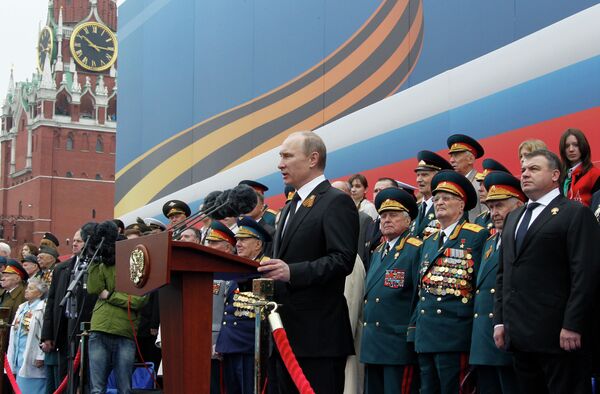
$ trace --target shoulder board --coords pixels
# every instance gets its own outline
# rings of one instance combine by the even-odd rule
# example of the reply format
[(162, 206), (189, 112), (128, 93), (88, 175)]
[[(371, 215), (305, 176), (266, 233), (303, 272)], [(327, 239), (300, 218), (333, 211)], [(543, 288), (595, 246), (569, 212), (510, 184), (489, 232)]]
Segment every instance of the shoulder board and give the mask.
[(270, 209), (272, 208), (267, 208), (265, 212), (271, 213), (271, 214), (276, 215), (280, 212), (278, 210)]
[(473, 223), (465, 223), (462, 227), (462, 228), (473, 232), (478, 233), (483, 230), (485, 230), (484, 227), (481, 226)]
[(380, 252), (384, 247), (384, 246), (386, 243), (386, 241), (382, 242), (377, 246), (375, 250), (376, 252)]
[(485, 216), (489, 211), (484, 211), (482, 212), (476, 216), (479, 217), (477, 218)]
[(410, 237), (406, 240), (406, 244), (407, 243), (414, 246), (418, 247), (422, 245), (423, 243), (424, 242), (415, 237)]
[(436, 234), (441, 230), (437, 229), (436, 230), (432, 232), (423, 238), (423, 240), (425, 240)]
[(491, 239), (495, 237), (498, 233), (497, 232), (493, 232), (486, 240), (486, 241)]

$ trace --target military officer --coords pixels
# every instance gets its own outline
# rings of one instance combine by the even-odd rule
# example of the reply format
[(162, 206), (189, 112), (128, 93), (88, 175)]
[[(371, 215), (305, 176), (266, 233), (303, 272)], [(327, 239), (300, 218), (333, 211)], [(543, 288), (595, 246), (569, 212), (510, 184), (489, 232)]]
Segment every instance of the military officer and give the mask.
[(490, 210), (494, 227), (497, 231), (488, 238), (483, 249), (483, 255), (480, 268), (477, 275), (474, 303), (474, 315), (470, 359), (470, 363), (476, 367), (477, 379), (477, 385), (479, 393), (486, 394), (517, 393), (519, 392), (513, 365), (512, 355), (496, 347), (493, 338), (493, 314), (496, 277), (499, 262), (500, 240), (505, 219), (509, 212), (521, 206), (527, 199), (521, 189), (519, 180), (507, 172), (493, 171), (486, 176), (484, 181), (485, 187), (488, 191), (486, 201)]
[(170, 227), (185, 220), (191, 215), (191, 210), (188, 205), (184, 202), (179, 200), (170, 200), (164, 204), (162, 209), (164, 216), (168, 218)]
[[(474, 138), (461, 134), (455, 134), (448, 137), (447, 141), (447, 145), (449, 149), (450, 162), (455, 171), (464, 176), (471, 182), (475, 190), (479, 190), (479, 183), (475, 178), (477, 172), (474, 166), (475, 160), (484, 155), (484, 149)], [(469, 222), (473, 223), (475, 219), (485, 208), (477, 199), (475, 207), (467, 211)]]
[(477, 193), (467, 178), (454, 171), (444, 170), (437, 173), (432, 180), (435, 213), (441, 228), (424, 240), (421, 252), (419, 299), (414, 315), (416, 321), (415, 344), (421, 371), (421, 393), (455, 394), (459, 392), (460, 383), (467, 371), (473, 316), (473, 299), (476, 276), (481, 256), (481, 252), (488, 233), (483, 227), (468, 222), (464, 217), (464, 211), (474, 208), (477, 200)]
[[(487, 158), (482, 161), (483, 172), (477, 174), (475, 178), (479, 183), (479, 198), (480, 204), (487, 206), (486, 199), (487, 195), (487, 191), (484, 185), (484, 179), (491, 171), (502, 171), (500, 172), (511, 173), (504, 165), (493, 159)], [(476, 217), (474, 223), (478, 224), (487, 229), (491, 233), (494, 227), (491, 219), (491, 215), (488, 209), (486, 209)]]
[(57, 250), (60, 244), (58, 238), (53, 234), (49, 232), (45, 232), (47, 233), (44, 233), (40, 242), (40, 247), (43, 246), (47, 246)]
[(251, 180), (242, 180), (239, 185), (245, 184), (253, 188), (259, 195), (259, 202), (262, 206), (262, 214), (260, 218), (259, 223), (263, 222), (272, 228), (275, 228), (276, 218), (279, 211), (269, 208), (268, 205), (264, 204), (264, 196), (265, 192), (269, 190), (267, 186), (259, 182)]
[(381, 231), (386, 240), (372, 254), (370, 269), (367, 276), (364, 303), (364, 318), (360, 357), (360, 361), (365, 364), (365, 393), (418, 393), (418, 376), (414, 376), (417, 360), (413, 345), (407, 342), (408, 327), (416, 295), (421, 240), (410, 235), (409, 226), (411, 221), (417, 214), (417, 206), (413, 197), (403, 190), (395, 188), (387, 188), (378, 193), (375, 204), (381, 219)]
[(222, 251), (226, 253), (233, 253), (235, 249), (236, 240), (235, 239), (235, 234), (224, 224), (217, 220), (213, 220), (210, 225), (205, 241), (206, 246)]
[[(252, 284), (250, 280), (230, 282), (223, 314), (223, 321), (216, 345), (216, 352), (223, 356), (223, 368), (225, 388), (227, 393), (254, 394), (254, 356), (255, 334), (254, 307), (249, 303), (253, 298), (251, 288)], [(238, 231), (235, 235), (237, 254), (242, 257), (259, 261), (270, 259), (263, 254), (265, 244), (273, 239), (264, 227), (249, 216), (242, 216), (237, 221)]]
[(418, 214), (411, 226), (411, 234), (416, 237), (422, 239), (438, 228), (439, 224), (436, 219), (433, 205), (433, 197), (431, 189), (431, 180), (437, 172), (444, 169), (451, 170), (452, 166), (444, 158), (433, 152), (425, 150), (418, 152), (417, 157), (418, 163), (415, 169), (417, 186), (419, 191), (423, 197), (418, 209)]

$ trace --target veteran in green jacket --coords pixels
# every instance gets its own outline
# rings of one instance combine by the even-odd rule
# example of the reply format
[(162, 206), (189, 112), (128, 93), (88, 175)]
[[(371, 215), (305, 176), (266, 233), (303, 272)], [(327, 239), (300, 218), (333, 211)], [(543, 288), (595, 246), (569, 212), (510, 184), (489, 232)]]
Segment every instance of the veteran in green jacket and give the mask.
[(477, 193), (468, 179), (454, 171), (440, 171), (432, 180), (435, 212), (442, 228), (424, 240), (421, 253), (419, 296), (415, 314), (416, 327), (415, 334), (415, 348), (418, 354), (419, 366), (421, 370), (421, 393), (455, 394), (459, 392), (460, 383), (467, 372), (473, 316), (473, 301), (475, 282), (483, 245), (489, 234), (483, 227), (467, 222), (463, 216), (465, 211), (474, 207), (478, 199)]
[(475, 367), (478, 391), (482, 393), (501, 393), (510, 394), (519, 392), (511, 354), (497, 348), (493, 338), (494, 325), (493, 320), (494, 299), (496, 291), (496, 276), (498, 268), (501, 243), (501, 234), (506, 216), (513, 210), (523, 205), (527, 199), (521, 189), (519, 179), (506, 172), (493, 171), (485, 176), (484, 185), (487, 191), (486, 205), (488, 206), (495, 232), (488, 239), (485, 244), (480, 268), (477, 276), (474, 303), (474, 315), (470, 356), (470, 364)]
[(380, 229), (386, 241), (381, 244), (372, 255), (370, 268), (366, 280), (364, 304), (364, 318), (360, 357), (360, 362), (365, 364), (365, 394), (384, 393), (418, 393), (418, 373), (414, 372), (417, 360), (412, 343), (407, 342), (408, 328), (416, 295), (417, 278), (421, 241), (409, 235), (409, 225), (417, 214), (417, 206), (412, 196), (402, 189), (388, 188), (378, 193), (375, 204), (381, 219)]

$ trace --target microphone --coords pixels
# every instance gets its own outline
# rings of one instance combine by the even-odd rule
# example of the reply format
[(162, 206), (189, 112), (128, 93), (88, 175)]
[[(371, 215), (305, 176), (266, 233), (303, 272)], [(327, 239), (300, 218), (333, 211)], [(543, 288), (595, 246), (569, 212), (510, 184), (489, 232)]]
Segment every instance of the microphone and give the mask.
[(255, 208), (258, 201), (255, 190), (247, 185), (243, 184), (235, 187), (235, 188), (224, 191), (217, 199), (215, 205), (223, 205), (223, 207), (217, 210), (212, 214), (208, 214), (214, 219), (221, 220), (227, 217), (236, 217), (250, 212)]
[(179, 238), (184, 231), (192, 227), (197, 223), (205, 219), (208, 215), (212, 213), (217, 209), (221, 208), (217, 203), (217, 201), (223, 192), (221, 191), (211, 191), (205, 198), (200, 210), (195, 213), (187, 218), (183, 221), (178, 223), (171, 228), (173, 232), (173, 239), (175, 240), (179, 239)]

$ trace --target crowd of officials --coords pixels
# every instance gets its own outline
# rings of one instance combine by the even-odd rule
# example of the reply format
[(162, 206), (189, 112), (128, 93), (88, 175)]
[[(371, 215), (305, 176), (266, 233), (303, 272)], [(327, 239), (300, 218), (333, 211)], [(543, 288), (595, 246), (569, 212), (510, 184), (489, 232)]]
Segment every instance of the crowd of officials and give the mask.
[[(264, 204), (265, 185), (249, 180), (239, 182), (255, 189), (256, 205), (241, 216), (216, 220), (209, 217), (188, 228), (184, 225), (193, 212), (185, 202), (171, 199), (162, 208), (168, 224), (149, 217), (126, 226), (120, 221), (84, 224), (73, 236), (71, 256), (59, 262), (57, 237), (46, 232), (40, 245), (26, 244), (16, 253), (0, 242), (1, 287), (0, 304), (7, 311), (4, 320), (11, 322), (5, 353), (22, 393), (52, 393), (66, 376), (73, 393), (80, 382), (72, 369), (82, 322), (91, 322), (85, 391), (104, 393), (110, 371), (114, 370), (117, 392), (130, 393), (134, 362), (143, 360), (161, 364), (158, 292), (137, 298), (115, 291), (114, 242), (179, 227), (178, 240), (200, 244), (254, 260), (260, 263), (257, 275), (275, 280), (275, 296), (290, 343), (304, 374), (316, 393), (590, 393), (598, 364), (600, 244), (600, 170), (592, 164), (590, 146), (582, 130), (567, 129), (557, 144), (560, 157), (548, 150), (541, 140), (526, 140), (518, 148), (521, 172), (517, 177), (501, 163), (489, 157), (482, 161), (483, 172), (475, 170), (475, 162), (486, 155), (483, 145), (467, 135), (457, 134), (448, 137), (448, 159), (428, 150), (416, 153), (415, 179), (396, 180), (394, 174), (378, 179), (372, 188), (373, 200), (367, 198), (369, 186), (366, 177), (360, 174), (331, 183), (325, 178), (326, 146), (314, 132), (293, 133), (281, 144), (279, 168), (286, 186), (286, 204), (279, 212)], [(251, 278), (213, 282), (213, 337), (211, 393), (254, 393), (254, 312), (247, 302), (252, 299)], [(270, 348), (265, 393), (297, 393), (291, 377), (275, 348)], [(82, 249), (88, 239), (107, 239), (98, 258), (90, 260)], [(70, 286), (85, 271), (80, 287)]]

